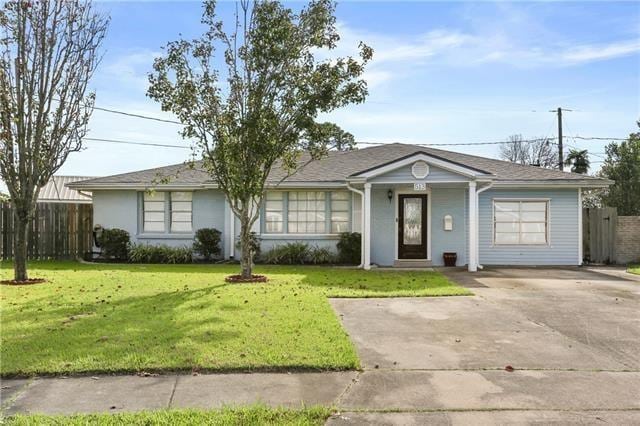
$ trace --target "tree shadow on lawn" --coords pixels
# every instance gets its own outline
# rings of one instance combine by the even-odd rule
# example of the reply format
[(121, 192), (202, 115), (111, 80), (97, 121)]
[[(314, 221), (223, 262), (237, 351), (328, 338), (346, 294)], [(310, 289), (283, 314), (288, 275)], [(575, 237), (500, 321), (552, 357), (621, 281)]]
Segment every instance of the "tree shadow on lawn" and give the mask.
[[(206, 300), (221, 286), (208, 288), (172, 291), (149, 296), (133, 296), (120, 299), (78, 304), (49, 305), (50, 297), (33, 299), (20, 305), (20, 310), (5, 310), (2, 321), (4, 325), (2, 356), (2, 376), (13, 376), (45, 374), (53, 371), (57, 374), (67, 374), (100, 372), (104, 373), (195, 369), (203, 364), (203, 349), (213, 341), (224, 347), (224, 342), (238, 338), (240, 332), (231, 329)], [(227, 304), (222, 309), (226, 311), (240, 309)], [(13, 324), (16, 330), (8, 330), (7, 324)], [(192, 311), (190, 315), (185, 316), (185, 309)]]

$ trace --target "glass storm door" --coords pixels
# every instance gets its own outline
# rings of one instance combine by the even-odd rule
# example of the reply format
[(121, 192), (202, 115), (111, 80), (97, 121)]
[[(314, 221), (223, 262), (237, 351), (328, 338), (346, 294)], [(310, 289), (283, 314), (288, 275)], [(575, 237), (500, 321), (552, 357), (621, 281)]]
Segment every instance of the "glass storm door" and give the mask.
[(398, 197), (399, 206), (398, 207), (399, 214), (398, 223), (398, 255), (399, 259), (427, 259), (427, 195), (408, 195), (400, 194)]

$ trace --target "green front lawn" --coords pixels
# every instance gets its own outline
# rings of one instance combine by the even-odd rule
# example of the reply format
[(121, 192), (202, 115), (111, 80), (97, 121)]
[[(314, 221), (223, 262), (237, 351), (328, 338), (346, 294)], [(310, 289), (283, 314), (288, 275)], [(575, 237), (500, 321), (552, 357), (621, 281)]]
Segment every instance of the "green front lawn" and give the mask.
[[(1, 320), (2, 336), (0, 373), (4, 376), (18, 375), (158, 371), (203, 371), (313, 369), (352, 369), (360, 367), (355, 349), (330, 306), (327, 297), (441, 296), (470, 294), (467, 290), (453, 284), (438, 272), (392, 272), (315, 267), (259, 266), (255, 272), (267, 274), (271, 280), (265, 284), (226, 284), (223, 277), (238, 270), (238, 265), (94, 265), (69, 262), (35, 262), (30, 265), (30, 276), (48, 278), (48, 283), (25, 286), (0, 286), (2, 310)], [(1, 264), (0, 278), (11, 278), (11, 264)]]
[(640, 265), (630, 265), (627, 270), (627, 271), (631, 273), (640, 275)]
[(75, 425), (79, 426), (92, 425), (128, 425), (222, 425), (226, 426), (235, 425), (294, 425), (298, 426), (311, 425), (323, 425), (331, 413), (330, 409), (319, 407), (299, 410), (277, 409), (258, 406), (243, 408), (232, 408), (206, 411), (196, 410), (167, 410), (132, 413), (61, 416), (31, 415), (20, 415), (7, 418), (7, 425), (23, 426), (40, 425)]

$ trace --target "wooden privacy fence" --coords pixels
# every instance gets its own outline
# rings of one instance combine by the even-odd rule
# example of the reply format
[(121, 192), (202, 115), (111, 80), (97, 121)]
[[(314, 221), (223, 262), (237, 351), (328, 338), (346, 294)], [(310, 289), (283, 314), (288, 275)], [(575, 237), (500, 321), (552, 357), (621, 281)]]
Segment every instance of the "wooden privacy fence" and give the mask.
[(603, 208), (587, 208), (583, 209), (583, 255), (585, 260), (594, 263), (603, 263), (607, 264), (616, 262), (616, 231), (618, 219), (617, 213), (617, 209), (612, 207), (607, 207)]
[[(93, 210), (91, 204), (40, 203), (38, 202), (35, 215), (30, 225), (28, 247), (28, 258), (36, 260), (51, 259), (72, 259), (81, 257), (92, 250), (92, 220)], [(13, 244), (15, 230), (13, 212), (10, 204), (3, 201), (0, 205), (0, 258), (4, 260), (11, 259), (13, 254)]]

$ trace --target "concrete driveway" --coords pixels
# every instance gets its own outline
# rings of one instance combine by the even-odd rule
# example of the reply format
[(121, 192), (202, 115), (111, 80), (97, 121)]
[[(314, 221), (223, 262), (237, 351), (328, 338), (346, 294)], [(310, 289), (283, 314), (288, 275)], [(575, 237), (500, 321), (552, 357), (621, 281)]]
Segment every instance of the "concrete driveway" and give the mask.
[[(484, 414), (488, 423), (495, 422), (592, 422), (640, 423), (640, 278), (612, 268), (499, 268), (472, 274), (460, 270), (444, 271), (450, 278), (471, 289), (476, 295), (469, 297), (375, 299), (337, 299), (330, 301), (357, 347), (365, 370), (339, 403), (347, 412), (332, 420), (337, 423), (371, 423), (371, 415), (349, 413), (348, 409), (395, 410), (406, 412), (375, 417), (382, 423), (464, 422), (469, 418), (458, 410), (509, 410), (491, 415)], [(415, 412), (439, 409), (439, 414)], [(537, 418), (531, 410), (542, 413)]]

